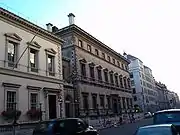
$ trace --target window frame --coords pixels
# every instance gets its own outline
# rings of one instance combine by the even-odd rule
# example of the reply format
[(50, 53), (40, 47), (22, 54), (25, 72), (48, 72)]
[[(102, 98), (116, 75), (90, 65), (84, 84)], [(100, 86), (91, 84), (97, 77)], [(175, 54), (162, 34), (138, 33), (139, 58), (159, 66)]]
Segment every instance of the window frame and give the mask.
[[(49, 49), (45, 49), (46, 57), (46, 74), (47, 76), (56, 77), (56, 51), (52, 48), (47, 48)], [(52, 66), (53, 64), (52, 70), (54, 71), (50, 72), (48, 66), (48, 56), (51, 56), (52, 58)]]
[(96, 47), (95, 51), (95, 55), (99, 56), (99, 51)]
[[(5, 38), (5, 60), (4, 67), (13, 68), (11, 67), (17, 68), (19, 67), (17, 61), (19, 57), (19, 46), (22, 39), (22, 38), (15, 33), (6, 33), (4, 34)], [(13, 66), (9, 66), (8, 53), (8, 47), (9, 43), (13, 43), (15, 47), (15, 55), (14, 59)], [(18, 65), (15, 65), (16, 64)]]
[(16, 92), (16, 110), (20, 109), (19, 108), (19, 88), (22, 86), (18, 84), (8, 83), (3, 82), (2, 84), (4, 87), (4, 110), (7, 110), (7, 92), (9, 91)]
[(103, 51), (102, 53), (102, 58), (105, 59), (106, 59), (105, 53)]
[(92, 52), (92, 48), (91, 45), (88, 44), (87, 47), (87, 51), (91, 53)]
[(83, 41), (79, 39), (78, 42), (78, 46), (82, 48), (83, 48)]
[[(33, 49), (34, 48), (29, 48), (29, 58), (28, 62), (29, 60), (30, 70), (32, 72), (38, 72), (39, 70), (39, 50)], [(32, 68), (31, 65), (31, 57), (30, 59), (31, 55), (31, 49), (35, 51), (34, 56), (35, 54), (35, 59), (34, 57), (35, 61), (35, 67)]]

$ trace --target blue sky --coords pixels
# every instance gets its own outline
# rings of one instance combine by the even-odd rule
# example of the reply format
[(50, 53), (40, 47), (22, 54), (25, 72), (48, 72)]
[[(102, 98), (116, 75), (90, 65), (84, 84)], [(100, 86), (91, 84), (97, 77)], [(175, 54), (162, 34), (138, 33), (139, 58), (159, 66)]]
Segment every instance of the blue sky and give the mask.
[(75, 24), (79, 26), (121, 54), (125, 51), (128, 53), (140, 58), (146, 66), (148, 66), (152, 69), (154, 77), (159, 81), (161, 81), (167, 85), (169, 89), (175, 91), (180, 95), (179, 76), (180, 63), (178, 58), (180, 58), (179, 48), (180, 42), (180, 1), (178, 0), (131, 0), (25, 0), (0, 0), (1, 7), (4, 4), (12, 8), (14, 13), (19, 12), (25, 16), (30, 17), (33, 22), (37, 22), (41, 26), (45, 26), (46, 23), (50, 22), (55, 25), (61, 28), (68, 25), (68, 20), (67, 15), (71, 12), (75, 14)]

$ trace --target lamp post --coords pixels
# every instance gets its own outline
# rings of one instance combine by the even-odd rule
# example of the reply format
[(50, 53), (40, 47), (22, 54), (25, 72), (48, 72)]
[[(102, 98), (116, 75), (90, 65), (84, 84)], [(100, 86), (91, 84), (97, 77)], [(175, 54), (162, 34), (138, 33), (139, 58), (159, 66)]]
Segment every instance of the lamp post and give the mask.
[(13, 106), (15, 106), (14, 109), (15, 113), (14, 114), (13, 127), (13, 135), (17, 134), (15, 132), (15, 127), (17, 123), (17, 118), (16, 105), (18, 103), (13, 103)]

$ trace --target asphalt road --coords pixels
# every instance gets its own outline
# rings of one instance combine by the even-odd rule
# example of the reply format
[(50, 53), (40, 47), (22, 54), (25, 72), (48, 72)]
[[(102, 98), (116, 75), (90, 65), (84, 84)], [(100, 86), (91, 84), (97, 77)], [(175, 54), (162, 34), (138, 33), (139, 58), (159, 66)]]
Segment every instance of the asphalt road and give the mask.
[(122, 125), (118, 127), (114, 128), (105, 129), (100, 131), (100, 133), (99, 131), (100, 135), (133, 135), (137, 129), (139, 127), (152, 124), (152, 119), (145, 119), (138, 122), (129, 124)]

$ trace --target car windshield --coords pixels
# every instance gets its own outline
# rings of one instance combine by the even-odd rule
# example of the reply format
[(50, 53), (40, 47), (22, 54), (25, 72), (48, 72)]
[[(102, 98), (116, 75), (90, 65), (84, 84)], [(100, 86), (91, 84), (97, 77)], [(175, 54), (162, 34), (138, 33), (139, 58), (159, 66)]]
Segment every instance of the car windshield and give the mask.
[(180, 122), (180, 112), (166, 112), (164, 113), (160, 113), (155, 115), (154, 118), (154, 124), (160, 124), (167, 123), (176, 122)]
[(171, 135), (172, 133), (171, 134), (171, 129), (167, 127), (154, 127), (152, 128), (142, 128), (137, 131), (136, 135)]

